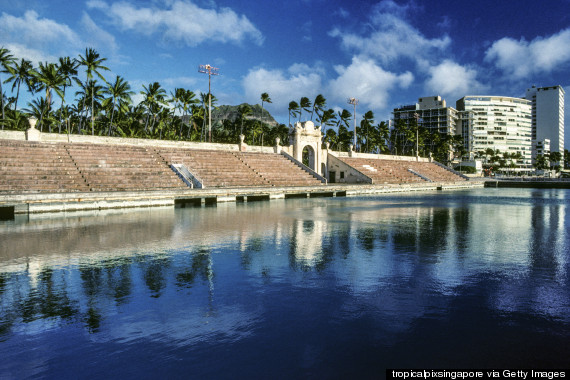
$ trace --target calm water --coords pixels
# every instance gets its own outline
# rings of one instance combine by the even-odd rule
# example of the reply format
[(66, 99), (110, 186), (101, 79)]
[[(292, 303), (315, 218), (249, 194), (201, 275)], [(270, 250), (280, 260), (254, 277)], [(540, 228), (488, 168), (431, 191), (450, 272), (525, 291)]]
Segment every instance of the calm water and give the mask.
[(383, 378), (385, 368), (402, 367), (420, 368), (567, 367), (570, 362), (570, 190), (480, 189), (457, 192), (441, 192), (373, 197), (274, 201), (183, 209), (158, 209), (34, 216), (0, 224), (0, 378), (312, 378)]

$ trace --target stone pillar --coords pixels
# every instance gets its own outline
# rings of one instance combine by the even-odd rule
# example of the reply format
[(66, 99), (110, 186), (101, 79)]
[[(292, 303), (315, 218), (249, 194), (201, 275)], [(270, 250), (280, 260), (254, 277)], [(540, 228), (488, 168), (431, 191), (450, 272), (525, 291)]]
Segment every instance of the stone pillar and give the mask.
[(349, 146), (349, 151), (348, 153), (349, 157), (353, 157), (353, 153), (354, 153), (353, 149), (353, 145), (351, 143)]
[(245, 137), (242, 133), (239, 137), (240, 139), (240, 141), (238, 145), (239, 147), (239, 151), (241, 152), (245, 152), (247, 149), (247, 145), (244, 141)]
[(28, 119), (30, 127), (30, 128), (26, 130), (26, 140), (29, 141), (40, 141), (41, 139), (41, 132), (36, 129), (35, 126), (37, 122), (36, 118), (32, 116)]
[(275, 140), (274, 152), (276, 153), (280, 153), (281, 151), (280, 143), (280, 139), (278, 136)]
[(429, 154), (429, 161), (430, 163), (433, 162), (433, 154), (431, 151)]

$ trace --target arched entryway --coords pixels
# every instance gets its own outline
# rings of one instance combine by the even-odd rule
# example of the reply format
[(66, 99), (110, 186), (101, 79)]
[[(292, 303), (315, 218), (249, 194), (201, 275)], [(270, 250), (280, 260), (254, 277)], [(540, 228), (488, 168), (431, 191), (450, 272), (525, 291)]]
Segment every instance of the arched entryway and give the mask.
[(316, 170), (315, 165), (315, 152), (312, 146), (308, 145), (307, 145), (303, 148), (302, 153), (302, 163), (306, 166), (313, 170)]

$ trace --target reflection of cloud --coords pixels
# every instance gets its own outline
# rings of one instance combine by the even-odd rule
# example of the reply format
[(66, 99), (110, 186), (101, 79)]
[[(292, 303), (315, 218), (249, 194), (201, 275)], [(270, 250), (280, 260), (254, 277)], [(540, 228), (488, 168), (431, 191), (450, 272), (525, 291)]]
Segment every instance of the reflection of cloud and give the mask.
[[(212, 256), (214, 272), (222, 272), (234, 259), (240, 268), (247, 271), (253, 284), (263, 277), (291, 282), (291, 271), (299, 267), (316, 273), (323, 270), (354, 296), (389, 316), (400, 308), (412, 319), (433, 307), (438, 307), (422, 297), (426, 294), (452, 298), (491, 275), (501, 283), (489, 296), (489, 307), (501, 311), (521, 310), (532, 304), (537, 313), (560, 316), (565, 310), (563, 291), (555, 291), (556, 285), (566, 285), (567, 248), (568, 234), (565, 224), (565, 199), (540, 199), (536, 205), (528, 198), (502, 197), (466, 198), (451, 204), (445, 195), (376, 197), (363, 199), (280, 201), (239, 205), (225, 203), (212, 208), (132, 210), (69, 214), (65, 217), (33, 215), (28, 223), (3, 225), (0, 231), (0, 274), (20, 272), (30, 274), (26, 281), (34, 287), (42, 268), (60, 267), (111, 266), (125, 258), (127, 265), (161, 254), (175, 263), (197, 247), (204, 247)], [(399, 299), (401, 289), (411, 292)], [(385, 305), (374, 300), (377, 295)]]
[[(152, 342), (161, 343), (167, 342), (180, 347), (188, 346), (202, 342), (216, 336), (217, 344), (228, 343), (234, 343), (251, 335), (255, 327), (261, 323), (261, 316), (253, 315), (245, 310), (241, 305), (228, 305), (216, 306), (215, 312), (211, 312), (206, 305), (197, 307), (189, 304), (177, 306), (176, 313), (162, 311), (158, 309), (148, 310), (146, 306), (142, 304), (138, 306), (144, 308), (137, 315), (136, 322), (129, 318), (122, 319), (119, 315), (113, 317), (109, 327), (109, 332), (103, 336), (97, 336), (102, 341), (120, 341), (127, 344), (142, 339)], [(167, 330), (163, 326), (168, 326)]]

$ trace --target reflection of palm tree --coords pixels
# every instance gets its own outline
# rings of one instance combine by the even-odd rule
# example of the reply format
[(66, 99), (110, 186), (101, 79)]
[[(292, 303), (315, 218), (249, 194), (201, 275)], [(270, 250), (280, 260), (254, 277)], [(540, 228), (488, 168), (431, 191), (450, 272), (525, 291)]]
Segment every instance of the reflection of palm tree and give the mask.
[(214, 275), (211, 272), (210, 260), (211, 250), (208, 248), (200, 247), (198, 250), (192, 253), (191, 263), (189, 268), (182, 272), (176, 274), (177, 286), (181, 287), (190, 288), (192, 287), (197, 276), (201, 277), (202, 281), (207, 281)]
[(170, 265), (169, 260), (165, 258), (154, 258), (150, 262), (143, 264), (145, 265), (144, 272), (144, 279), (147, 286), (151, 293), (151, 297), (156, 298), (160, 297), (162, 290), (166, 287), (165, 271)]

